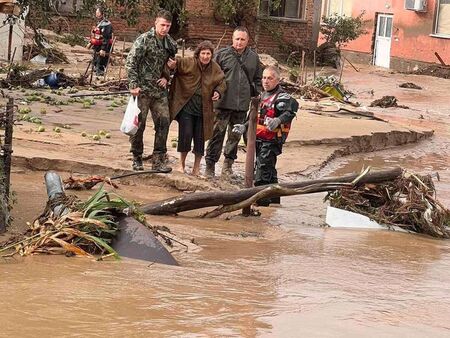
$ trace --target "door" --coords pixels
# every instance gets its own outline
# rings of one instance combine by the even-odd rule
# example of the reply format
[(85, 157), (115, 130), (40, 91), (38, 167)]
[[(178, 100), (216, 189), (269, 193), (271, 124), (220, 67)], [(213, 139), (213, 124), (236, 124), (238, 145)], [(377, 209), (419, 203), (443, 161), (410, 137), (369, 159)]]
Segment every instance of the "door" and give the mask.
[(392, 31), (393, 15), (385, 14), (378, 14), (377, 27), (375, 43), (374, 58), (374, 65), (382, 67), (389, 68), (390, 64), (390, 57), (391, 41)]

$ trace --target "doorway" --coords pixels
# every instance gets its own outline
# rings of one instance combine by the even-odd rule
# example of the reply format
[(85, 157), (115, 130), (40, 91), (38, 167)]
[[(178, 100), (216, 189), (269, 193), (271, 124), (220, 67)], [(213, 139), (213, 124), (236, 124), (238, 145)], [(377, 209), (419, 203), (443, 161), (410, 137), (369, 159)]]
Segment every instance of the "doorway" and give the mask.
[(389, 68), (390, 64), (390, 56), (392, 33), (393, 19), (393, 15), (387, 14), (379, 14), (377, 20), (374, 55), (374, 65), (381, 67)]

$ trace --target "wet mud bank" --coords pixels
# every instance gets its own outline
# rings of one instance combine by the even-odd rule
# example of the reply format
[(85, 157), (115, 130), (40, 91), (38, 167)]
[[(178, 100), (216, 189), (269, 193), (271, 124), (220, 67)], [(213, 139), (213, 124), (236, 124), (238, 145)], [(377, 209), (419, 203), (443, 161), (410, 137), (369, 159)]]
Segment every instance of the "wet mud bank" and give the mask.
[[(20, 172), (26, 170), (36, 172), (45, 172), (51, 170), (61, 173), (67, 173), (63, 178), (72, 174), (76, 176), (103, 175), (101, 176), (112, 177), (134, 172), (133, 171), (90, 163), (75, 161), (64, 159), (51, 159), (40, 157), (35, 157), (29, 158), (21, 156), (17, 156), (13, 158), (13, 165), (16, 172)], [(179, 191), (186, 191), (207, 190), (214, 189), (214, 186), (201, 179), (191, 176), (187, 176), (177, 172), (167, 174), (143, 174), (119, 179), (120, 184), (127, 185), (140, 185), (160, 187), (172, 189)]]
[[(321, 170), (335, 160), (349, 155), (361, 153), (369, 153), (377, 151), (381, 151), (410, 144), (414, 144), (430, 138), (434, 135), (434, 131), (416, 131), (412, 130), (406, 131), (395, 130), (387, 132), (375, 132), (370, 135), (354, 136), (348, 138), (330, 139), (305, 141), (301, 142), (305, 146), (313, 145), (316, 146), (320, 145), (337, 146), (340, 148), (334, 150), (324, 161), (315, 165), (309, 167), (299, 173), (309, 176), (317, 176)], [(287, 146), (293, 146), (288, 144)]]

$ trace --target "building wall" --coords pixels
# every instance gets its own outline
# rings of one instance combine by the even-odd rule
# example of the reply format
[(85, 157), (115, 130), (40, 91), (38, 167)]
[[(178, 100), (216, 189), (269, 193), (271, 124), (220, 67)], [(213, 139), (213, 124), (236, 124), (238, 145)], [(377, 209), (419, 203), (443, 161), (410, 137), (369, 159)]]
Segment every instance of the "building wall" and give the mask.
[[(14, 54), (14, 61), (18, 61), (22, 60), (25, 25), (23, 20), (18, 20), (15, 25), (13, 25), (11, 45), (11, 58)], [(10, 25), (6, 24), (4, 25), (0, 25), (0, 60), (8, 60), (8, 54)], [(6, 20), (7, 16), (6, 14), (0, 14), (0, 23), (2, 23)], [(15, 55), (14, 53), (15, 49)]]
[[(317, 41), (317, 33), (314, 40), (314, 21), (318, 28), (317, 10), (314, 9), (320, 8), (320, 0), (306, 0), (306, 16), (304, 20), (288, 20), (280, 18), (259, 18), (250, 22), (245, 23), (250, 32), (251, 38), (251, 45), (257, 46), (258, 51), (275, 52), (279, 50), (280, 45), (293, 44), (307, 48), (315, 48)], [(218, 45), (222, 46), (230, 44), (233, 28), (214, 18), (214, 8), (212, 0), (186, 0), (185, 7), (188, 13), (188, 23), (186, 28), (185, 37), (189, 40), (195, 41), (207, 39)], [(281, 32), (281, 38), (277, 38), (277, 32)], [(257, 13), (257, 9), (255, 9), (255, 14)]]
[(450, 39), (446, 38), (431, 36), (434, 27), (435, 11), (437, 0), (428, 0), (427, 12), (417, 12), (404, 9), (404, 0), (379, 0), (365, 1), (353, 0), (352, 16), (356, 16), (363, 10), (367, 11), (364, 17), (368, 21), (367, 26), (368, 34), (364, 35), (347, 45), (344, 50), (369, 54), (373, 53), (374, 30), (376, 25), (377, 13), (393, 14), (393, 25), (391, 49), (391, 57), (395, 59), (400, 59), (413, 60), (421, 62), (439, 63), (434, 53), (437, 51), (446, 63), (450, 65)]
[[(89, 37), (92, 27), (96, 25), (97, 21), (94, 17), (90, 18), (89, 17), (78, 19), (74, 16), (70, 15), (66, 15), (65, 17), (55, 17), (53, 22), (49, 28), (58, 33), (68, 33), (79, 34), (83, 36)], [(121, 42), (124, 38), (128, 41), (132, 41), (140, 34), (150, 29), (154, 22), (148, 18), (141, 18), (136, 26), (130, 27), (127, 24), (125, 20), (118, 18), (108, 18), (111, 22), (113, 26), (114, 34)]]
[[(250, 32), (252, 47), (258, 46), (258, 51), (275, 52), (279, 50), (280, 45), (292, 44), (309, 48), (316, 48), (320, 14), (321, 0), (306, 0), (305, 19), (301, 20), (272, 19), (262, 18), (245, 23)], [(178, 35), (186, 38), (188, 44), (192, 45), (202, 40), (211, 40), (215, 45), (222, 46), (230, 44), (233, 28), (218, 20), (214, 16), (214, 6), (212, 0), (185, 0), (185, 9), (188, 14), (187, 24)], [(51, 29), (61, 33), (68, 32), (89, 36), (91, 28), (96, 22), (94, 17), (79, 19), (69, 13), (73, 10), (73, 0), (68, 0), (63, 8), (66, 12), (64, 17), (57, 20), (53, 23)], [(124, 37), (129, 41), (133, 41), (139, 34), (148, 30), (153, 24), (153, 20), (147, 17), (142, 17), (136, 27), (128, 27), (124, 20), (116, 18), (109, 18), (113, 25), (115, 35), (122, 41)], [(271, 31), (282, 32), (282, 39), (275, 39)]]

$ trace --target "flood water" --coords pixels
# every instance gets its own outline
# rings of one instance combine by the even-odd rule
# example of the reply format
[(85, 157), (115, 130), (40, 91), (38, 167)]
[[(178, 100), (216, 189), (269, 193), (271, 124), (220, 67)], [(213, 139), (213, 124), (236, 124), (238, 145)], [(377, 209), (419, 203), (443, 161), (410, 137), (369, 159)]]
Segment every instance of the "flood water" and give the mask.
[[(283, 206), (265, 211), (262, 217), (206, 220), (189, 217), (149, 217), (150, 223), (169, 226), (173, 232), (187, 239), (193, 237), (202, 249), (197, 252), (177, 252), (173, 254), (182, 266), (173, 267), (124, 259), (118, 262), (95, 262), (87, 259), (46, 256), (38, 256), (14, 260), (5, 260), (0, 263), (0, 336), (34, 337), (39, 336), (110, 337), (161, 337), (172, 336), (195, 337), (249, 337), (260, 336), (291, 337), (450, 337), (450, 242), (414, 235), (385, 231), (345, 230), (319, 227), (324, 223), (325, 206), (322, 202), (323, 194), (283, 198)], [(413, 169), (440, 172), (442, 191), (447, 191), (450, 182), (446, 159), (429, 153), (415, 153), (405, 149), (384, 155), (377, 154), (350, 157), (338, 162), (330, 174), (340, 174), (359, 170), (362, 164), (382, 167), (399, 165)], [(29, 193), (30, 205), (45, 196), (42, 184)], [(440, 196), (449, 205), (448, 193)]]

